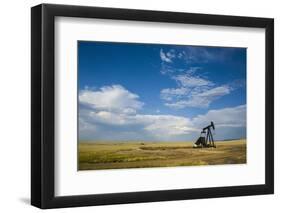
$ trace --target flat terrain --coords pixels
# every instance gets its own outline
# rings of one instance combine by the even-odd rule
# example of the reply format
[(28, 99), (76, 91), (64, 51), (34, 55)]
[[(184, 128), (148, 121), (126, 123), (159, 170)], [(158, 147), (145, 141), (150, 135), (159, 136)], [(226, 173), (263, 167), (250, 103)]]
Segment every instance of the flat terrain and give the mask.
[(159, 167), (191, 166), (204, 165), (235, 164), (246, 164), (246, 139), (236, 140), (220, 142), (216, 142), (217, 148), (198, 148), (194, 149), (191, 142), (143, 142), (120, 142), (116, 143), (112, 142), (94, 142), (90, 141), (84, 142), (80, 142), (78, 146), (79, 157), (78, 168), (80, 170), (92, 170), (109, 169), (132, 168)]

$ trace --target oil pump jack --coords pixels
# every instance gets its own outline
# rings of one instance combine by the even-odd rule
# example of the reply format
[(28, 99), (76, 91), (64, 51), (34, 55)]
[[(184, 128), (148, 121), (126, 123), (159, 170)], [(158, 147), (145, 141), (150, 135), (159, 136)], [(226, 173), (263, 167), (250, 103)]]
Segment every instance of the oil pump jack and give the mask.
[(208, 148), (212, 147), (216, 148), (216, 146), (214, 142), (212, 131), (211, 129), (215, 130), (215, 126), (213, 122), (211, 120), (211, 124), (203, 128), (201, 132), (200, 136), (197, 140), (193, 145), (194, 148)]

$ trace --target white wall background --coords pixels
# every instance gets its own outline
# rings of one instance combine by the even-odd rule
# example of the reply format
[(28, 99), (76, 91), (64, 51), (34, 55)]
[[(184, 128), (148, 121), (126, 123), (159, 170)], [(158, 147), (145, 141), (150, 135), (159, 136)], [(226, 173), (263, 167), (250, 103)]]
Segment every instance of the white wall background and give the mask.
[[(30, 7), (43, 2), (35, 0), (23, 1), (10, 0), (1, 2), (0, 19), (1, 32), (0, 37), (0, 95), (1, 99), (0, 112), (0, 133), (1, 137), (0, 156), (0, 212), (39, 212), (40, 210), (29, 205), (30, 189)], [(55, 0), (51, 1), (45, 0), (44, 3), (70, 4), (95, 6), (116, 7), (157, 10), (164, 10), (188, 12), (218, 14), (252, 16), (269, 17), (275, 18), (275, 107), (275, 132), (277, 133), (281, 126), (281, 101), (280, 90), (281, 75), (278, 71), (281, 67), (279, 59), (281, 53), (280, 39), (281, 35), (281, 17), (279, 1), (270, 0), (258, 1), (233, 0), (229, 1), (222, 0), (202, 1), (175, 0), (169, 1), (121, 0), (117, 1), (111, 0), (104, 1), (100, 0)], [(256, 196), (229, 198), (209, 199), (186, 201), (160, 202), (155, 203), (135, 204), (118, 205), (50, 210), (50, 212), (122, 212), (183, 212), (235, 212), (277, 212), (281, 205), (281, 147), (279, 143), (281, 137), (276, 133), (275, 140), (275, 195)]]

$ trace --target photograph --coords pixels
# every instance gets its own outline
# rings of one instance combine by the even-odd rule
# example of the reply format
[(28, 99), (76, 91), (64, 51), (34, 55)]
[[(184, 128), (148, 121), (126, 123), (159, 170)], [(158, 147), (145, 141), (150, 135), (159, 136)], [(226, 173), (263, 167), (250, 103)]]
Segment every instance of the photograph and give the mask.
[(198, 166), (236, 164), (247, 164), (246, 137), (246, 113), (247, 109), (246, 96), (246, 78), (247, 48), (237, 47), (199, 46), (172, 44), (155, 44), (91, 41), (77, 41), (78, 59), (78, 151), (78, 170), (94, 170), (140, 168), (190, 166)]

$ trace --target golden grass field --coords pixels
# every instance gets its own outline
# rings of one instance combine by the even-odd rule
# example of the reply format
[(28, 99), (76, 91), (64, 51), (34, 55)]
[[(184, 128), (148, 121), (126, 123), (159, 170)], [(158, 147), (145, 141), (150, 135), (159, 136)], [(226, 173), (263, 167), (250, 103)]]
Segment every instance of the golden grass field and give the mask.
[(80, 141), (78, 145), (78, 152), (79, 156), (78, 163), (78, 170), (91, 170), (110, 169), (133, 168), (162, 167), (188, 166), (207, 165), (234, 164), (246, 164), (246, 142), (245, 138), (240, 140), (234, 140), (230, 141), (216, 142), (217, 148), (192, 148), (193, 143), (189, 142), (114, 142), (104, 142)]

